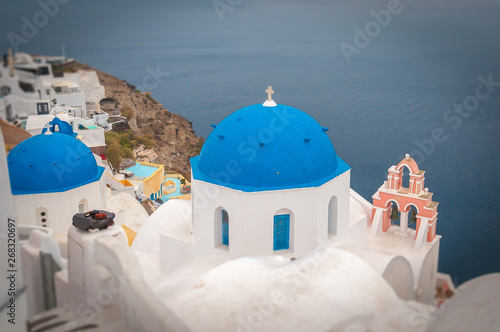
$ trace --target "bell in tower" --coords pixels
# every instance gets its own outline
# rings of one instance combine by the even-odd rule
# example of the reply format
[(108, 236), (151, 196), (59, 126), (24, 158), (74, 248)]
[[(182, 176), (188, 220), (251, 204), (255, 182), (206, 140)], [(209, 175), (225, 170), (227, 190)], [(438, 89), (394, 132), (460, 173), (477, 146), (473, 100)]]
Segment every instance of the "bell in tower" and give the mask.
[(391, 219), (393, 223), (400, 220), (400, 217), (397, 205), (393, 203), (392, 210), (392, 212), (390, 218)]

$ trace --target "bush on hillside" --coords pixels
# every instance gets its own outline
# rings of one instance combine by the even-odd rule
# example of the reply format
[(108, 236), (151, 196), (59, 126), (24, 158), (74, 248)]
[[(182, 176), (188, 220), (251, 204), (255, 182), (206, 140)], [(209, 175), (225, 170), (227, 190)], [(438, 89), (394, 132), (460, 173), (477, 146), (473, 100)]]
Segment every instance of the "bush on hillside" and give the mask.
[(122, 160), (121, 151), (119, 146), (115, 144), (111, 145), (108, 145), (108, 147), (106, 153), (106, 157), (109, 163), (113, 166), (115, 170), (119, 171)]
[(135, 113), (135, 112), (130, 106), (126, 105), (125, 104), (120, 110), (121, 115), (125, 117), (126, 117), (127, 121), (131, 121), (130, 120), (133, 116)]
[(121, 156), (124, 158), (128, 158), (135, 159), (131, 149), (126, 147), (122, 148), (121, 152), (122, 152)]

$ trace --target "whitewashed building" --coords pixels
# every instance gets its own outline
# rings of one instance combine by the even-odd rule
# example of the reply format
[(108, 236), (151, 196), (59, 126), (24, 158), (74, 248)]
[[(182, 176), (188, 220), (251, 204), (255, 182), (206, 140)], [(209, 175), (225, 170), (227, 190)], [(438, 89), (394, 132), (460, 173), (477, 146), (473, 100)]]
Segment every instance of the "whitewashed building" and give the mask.
[(31, 55), (24, 53), (17, 53), (14, 57), (11, 52), (6, 62), (0, 68), (0, 116), (10, 122), (25, 120), (28, 116), (33, 115), (49, 114), (50, 110), (53, 105), (60, 105), (68, 107), (74, 110), (74, 116), (85, 117), (86, 109), (85, 93), (80, 89), (77, 81), (78, 76), (70, 73), (63, 78), (54, 77), (52, 70), (51, 65), (42, 60), (38, 62), (34, 61)]
[(44, 134), (34, 136), (20, 143), (7, 155), (11, 187), (19, 224), (45, 227), (53, 229), (56, 236), (65, 238), (69, 226), (75, 213), (101, 208), (106, 205), (106, 193), (104, 180), (102, 176), (104, 168), (98, 165), (94, 156), (87, 146), (73, 137), (62, 133), (48, 131)]
[[(412, 193), (399, 186), (392, 188), (382, 185), (372, 199), (383, 202), (379, 209), (350, 189), (350, 167), (337, 155), (324, 127), (301, 110), (274, 103), (269, 96), (265, 103), (246, 107), (233, 113), (216, 126), (206, 141), (199, 156), (192, 159), (192, 200), (169, 200), (153, 213), (140, 229), (131, 246), (123, 227), (114, 225), (103, 231), (90, 232), (70, 227), (67, 234), (68, 266), (48, 237), (36, 230), (22, 249), (30, 276), (26, 282), (34, 289), (41, 285), (36, 261), (41, 252), (52, 255), (62, 268), (53, 275), (52, 294), (56, 307), (31, 319), (30, 326), (47, 331), (82, 329), (101, 331), (204, 331), (208, 330), (251, 331), (255, 329), (298, 331), (310, 330), (361, 331), (423, 331), (437, 307), (433, 302), (436, 285), (454, 288), (450, 277), (437, 273), (440, 237), (426, 230), (425, 220), (415, 229), (411, 228), (412, 221), (426, 216), (404, 209), (406, 200), (428, 200), (428, 191)], [(100, 176), (103, 172), (92, 162), (82, 143), (66, 135), (54, 133), (34, 137), (19, 145), (8, 156), (11, 185), (18, 221), (38, 218), (40, 204), (48, 205), (46, 217), (59, 212), (49, 201), (57, 202), (63, 212), (106, 207)], [(59, 148), (40, 160), (28, 158), (38, 143), (45, 145), (52, 138)], [(34, 290), (27, 292), (29, 315), (47, 309), (37, 296), (48, 297)], [(402, 208), (400, 212), (386, 200), (385, 194), (391, 194)], [(78, 160), (85, 173), (79, 174), (70, 171)], [(476, 321), (481, 321), (486, 312), (477, 306)], [(488, 278), (487, 286), (498, 282), (499, 275)], [(35, 175), (34, 169), (46, 172), (43, 180)], [(19, 201), (26, 206), (26, 211), (19, 211)], [(425, 201), (428, 207), (435, 207), (437, 203)], [(414, 168), (411, 174), (423, 175)], [(56, 167), (69, 164), (69, 169)], [(87, 198), (88, 207), (81, 203)]]
[(361, 245), (365, 244), (367, 216), (350, 209), (350, 167), (337, 156), (325, 128), (304, 112), (289, 106), (265, 103), (246, 107), (232, 114), (217, 125), (206, 141), (199, 156), (192, 159), (192, 203), (193, 213), (192, 228), (184, 226), (184, 234), (175, 229), (161, 237), (161, 252), (179, 252), (175, 255), (162, 255), (162, 268), (168, 271), (176, 268), (185, 261), (200, 255), (214, 254), (233, 259), (246, 256), (284, 255), (288, 257), (300, 257), (314, 250), (321, 243), (346, 241)]

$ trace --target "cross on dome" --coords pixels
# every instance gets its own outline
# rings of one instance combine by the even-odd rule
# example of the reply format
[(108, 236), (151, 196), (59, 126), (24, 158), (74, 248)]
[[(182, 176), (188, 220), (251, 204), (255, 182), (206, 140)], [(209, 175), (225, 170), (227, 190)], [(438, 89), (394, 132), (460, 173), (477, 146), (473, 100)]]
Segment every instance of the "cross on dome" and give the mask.
[(268, 94), (268, 98), (263, 104), (263, 106), (270, 107), (272, 107), (277, 106), (277, 105), (272, 98), (272, 94), (274, 94), (274, 91), (272, 90), (272, 86), (268, 86), (268, 88), (264, 91)]
[(268, 87), (265, 91), (268, 95), (268, 99), (266, 100), (271, 101), (272, 101), (272, 94), (274, 94), (274, 91), (272, 90), (272, 86), (268, 86)]

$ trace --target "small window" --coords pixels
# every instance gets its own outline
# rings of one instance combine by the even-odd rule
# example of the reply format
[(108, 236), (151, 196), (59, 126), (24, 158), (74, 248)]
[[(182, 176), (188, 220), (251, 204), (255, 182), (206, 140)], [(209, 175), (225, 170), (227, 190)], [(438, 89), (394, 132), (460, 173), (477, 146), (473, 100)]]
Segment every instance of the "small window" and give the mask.
[(25, 92), (33, 92), (35, 91), (34, 86), (33, 84), (25, 82), (19, 81), (19, 87)]
[(43, 207), (39, 207), (36, 211), (35, 213), (36, 215), (37, 225), (40, 226), (44, 227), (48, 227), (48, 224), (49, 218), (47, 209)]
[(50, 74), (49, 69), (48, 67), (39, 67), (37, 71), (37, 75), (48, 75)]
[(226, 210), (221, 210), (221, 217), (222, 237), (222, 244), (228, 246), (229, 246), (229, 219), (228, 214)]
[(284, 214), (280, 215), (274, 215), (274, 239), (273, 244), (274, 250), (282, 250), (289, 249), (290, 231), (290, 214)]
[(336, 235), (337, 233), (337, 197), (333, 196), (330, 200), (328, 207), (328, 234), (330, 237)]
[(225, 208), (220, 206), (214, 210), (214, 244), (215, 248), (221, 249), (227, 251), (229, 250), (229, 214)]

